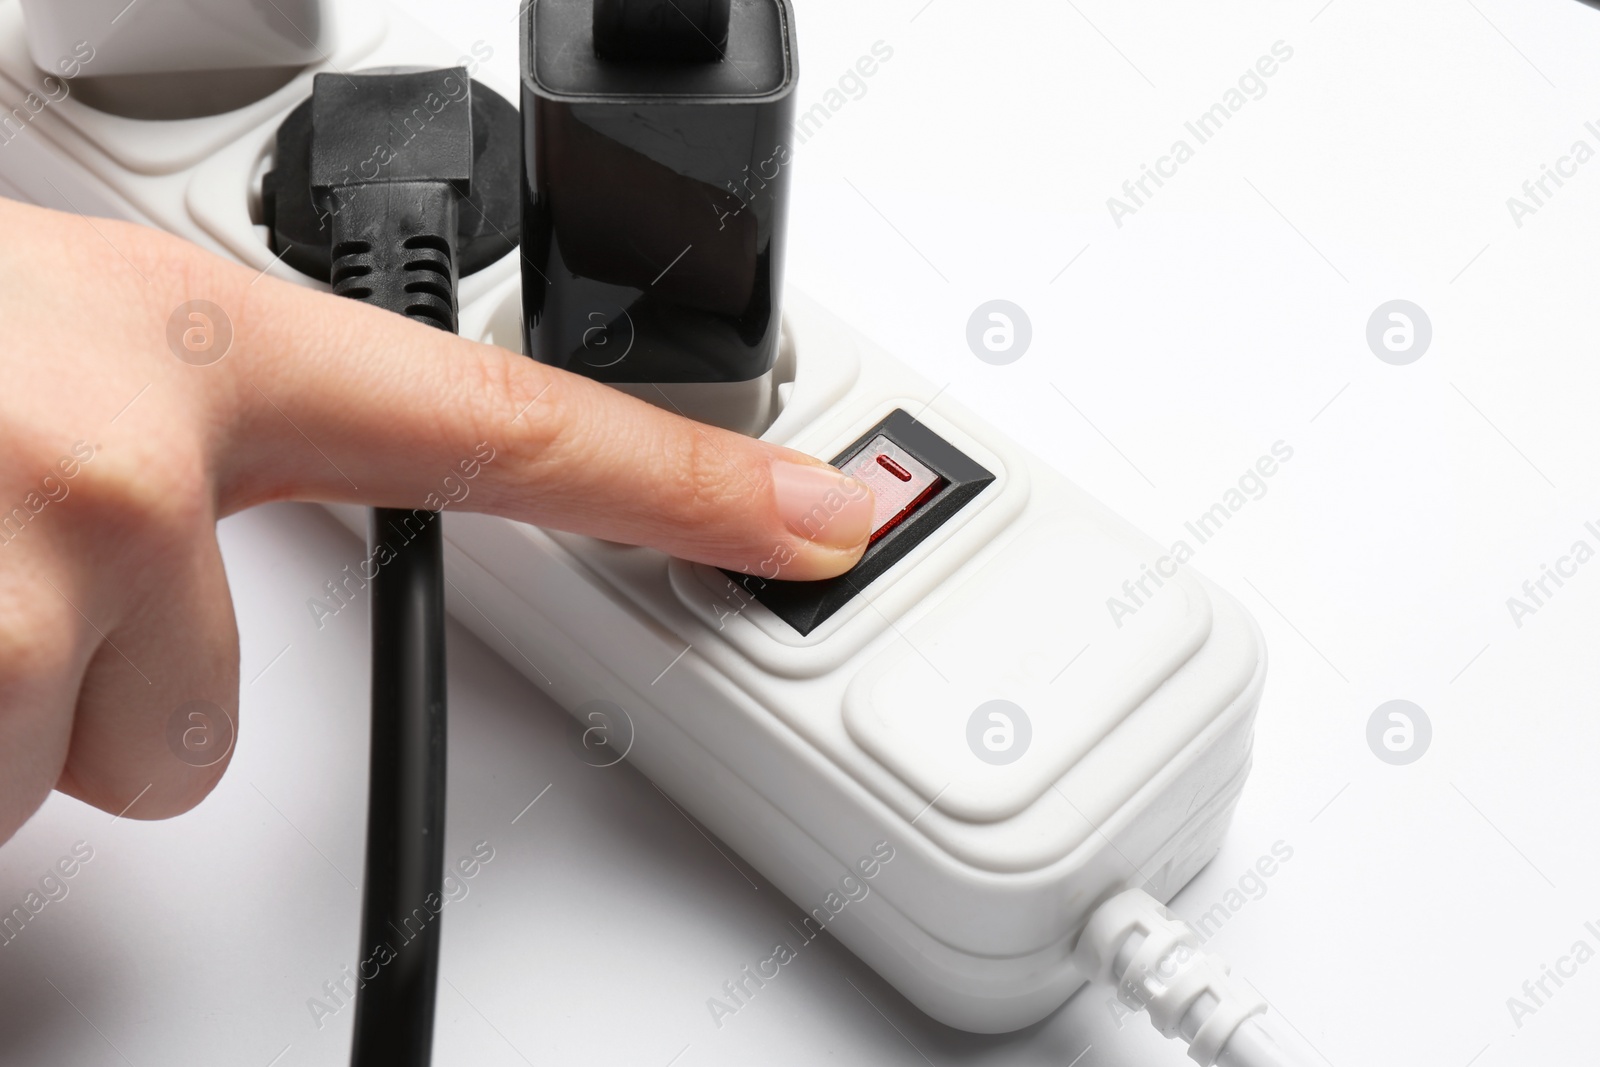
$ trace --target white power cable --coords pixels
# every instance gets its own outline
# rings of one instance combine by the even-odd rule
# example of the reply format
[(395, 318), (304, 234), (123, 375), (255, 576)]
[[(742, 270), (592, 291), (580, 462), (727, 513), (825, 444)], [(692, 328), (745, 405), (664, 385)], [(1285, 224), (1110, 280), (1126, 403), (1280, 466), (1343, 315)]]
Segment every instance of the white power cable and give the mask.
[(1189, 1056), (1203, 1067), (1294, 1067), (1297, 1063), (1273, 1039), (1258, 1019), (1267, 1007), (1258, 995), (1240, 990), (1229, 978), (1229, 968), (1221, 959), (1202, 950), (1196, 931), (1144, 891), (1134, 888), (1104, 902), (1090, 918), (1073, 954), (1082, 974), (1098, 982), (1115, 986), (1120, 1001), (1134, 1011), (1148, 1011), (1153, 1025), (1168, 1038), (1180, 1038), (1189, 1045)]

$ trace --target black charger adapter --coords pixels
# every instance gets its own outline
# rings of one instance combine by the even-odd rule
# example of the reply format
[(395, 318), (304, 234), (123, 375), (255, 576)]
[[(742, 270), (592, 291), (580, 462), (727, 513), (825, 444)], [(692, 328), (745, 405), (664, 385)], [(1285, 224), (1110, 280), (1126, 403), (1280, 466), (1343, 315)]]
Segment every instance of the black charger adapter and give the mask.
[[(524, 350), (534, 358), (611, 384), (648, 386), (761, 383), (777, 363), (797, 56), (789, 0), (530, 0), (522, 24)], [(747, 430), (743, 415), (711, 407), (692, 414)]]

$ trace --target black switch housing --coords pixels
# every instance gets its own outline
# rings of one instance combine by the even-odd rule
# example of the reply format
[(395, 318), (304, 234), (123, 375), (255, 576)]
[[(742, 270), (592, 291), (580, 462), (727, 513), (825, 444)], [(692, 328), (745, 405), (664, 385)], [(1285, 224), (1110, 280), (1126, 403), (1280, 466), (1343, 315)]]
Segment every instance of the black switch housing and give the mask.
[(835, 578), (810, 582), (786, 581), (727, 571), (722, 572), (740, 589), (805, 636), (825, 622), (983, 491), (996, 476), (902, 409), (896, 409), (829, 462), (841, 469), (881, 434), (907, 451), (945, 480), (941, 490), (873, 544), (853, 569)]

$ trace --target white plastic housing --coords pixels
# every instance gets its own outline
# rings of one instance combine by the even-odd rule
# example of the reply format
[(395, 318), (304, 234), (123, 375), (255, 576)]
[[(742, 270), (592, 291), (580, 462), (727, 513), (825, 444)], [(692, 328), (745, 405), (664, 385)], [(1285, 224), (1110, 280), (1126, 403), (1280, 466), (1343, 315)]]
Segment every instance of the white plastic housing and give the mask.
[[(721, 574), (656, 554), (467, 513), (445, 517), (452, 613), (566, 708), (582, 711), (599, 699), (624, 709), (633, 729), (627, 758), (923, 1010), (956, 1028), (993, 1032), (1023, 1027), (1054, 1011), (1083, 981), (1071, 952), (1094, 905), (1133, 885), (1165, 902), (1216, 853), (1248, 770), (1252, 728), (1266, 664), (1256, 625), (1233, 599), (1188, 571), (1165, 580), (1119, 628), (1105, 603), (1162, 554), (1156, 545), (1044, 464), (798, 294), (787, 293), (786, 347), (775, 378), (778, 412), (765, 437), (830, 457), (898, 405), (998, 475), (978, 497), (839, 613), (806, 637), (733, 592)], [(313, 68), (264, 102), (211, 119), (163, 123), (104, 116), (72, 97), (42, 111), (0, 156), (0, 186), (47, 205), (147, 221), (280, 277), (250, 202), (278, 120), (304, 96)], [(514, 348), (519, 334), (516, 254), (462, 282), (462, 332)], [(420, 33), (386, 30), (374, 6), (342, 36), (336, 66), (454, 64), (460, 59)], [(978, 758), (968, 743), (968, 720), (981, 702), (1004, 698), (1025, 710), (1033, 736), (1021, 759), (999, 766)], [(5, 42), (20, 13), (14, 0), (0, 0), (0, 87), (14, 93), (37, 74), (25, 51)], [(858, 864), (876, 850), (894, 850), (865, 883)], [(868, 894), (837, 907), (848, 876)], [(514, 100), (516, 85), (493, 85)]]
[(60, 76), (62, 60), (80, 60), (83, 75), (95, 76), (301, 66), (316, 62), (332, 52), (331, 13), (325, 0), (273, 0), (269, 3), (211, 0), (21, 0), (26, 17), (28, 48), (38, 69)]

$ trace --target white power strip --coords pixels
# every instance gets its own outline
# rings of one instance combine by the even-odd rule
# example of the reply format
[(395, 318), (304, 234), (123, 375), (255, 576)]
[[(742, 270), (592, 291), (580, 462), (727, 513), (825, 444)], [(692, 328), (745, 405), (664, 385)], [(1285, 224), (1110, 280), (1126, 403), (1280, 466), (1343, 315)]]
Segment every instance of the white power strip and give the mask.
[[(1160, 547), (838, 321), (793, 292), (788, 295), (780, 411), (764, 437), (821, 456), (833, 456), (897, 409), (993, 475), (993, 481), (842, 609), (804, 636), (715, 571), (639, 550), (467, 513), (446, 516), (452, 613), (626, 756), (834, 935), (930, 1015), (965, 1030), (1008, 1031), (1045, 1017), (1086, 980), (1073, 951), (1096, 906), (1132, 885), (1166, 901), (1217, 852), (1248, 769), (1252, 726), (1266, 666), (1256, 625), (1234, 600), (1186, 571), (1155, 572)], [(70, 96), (41, 110), (0, 156), (0, 183), (49, 206), (145, 221), (277, 275), (254, 197), (278, 121), (308, 93), (312, 68), (261, 102), (214, 118), (155, 122), (105, 116)], [(341, 20), (332, 66), (453, 65), (460, 59), (414, 31), (388, 28), (368, 5)], [(516, 255), (462, 281), (462, 325), (465, 335), (516, 348), (520, 297)], [(39, 77), (22, 42), (18, 0), (0, 2), (0, 82), (19, 95)], [(760, 986), (763, 962), (743, 975), (746, 992)], [(1107, 610), (1129, 583), (1131, 612)], [(517, 87), (490, 84), (512, 100)]]

